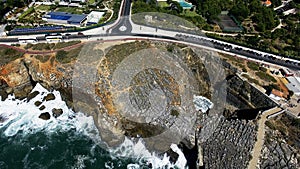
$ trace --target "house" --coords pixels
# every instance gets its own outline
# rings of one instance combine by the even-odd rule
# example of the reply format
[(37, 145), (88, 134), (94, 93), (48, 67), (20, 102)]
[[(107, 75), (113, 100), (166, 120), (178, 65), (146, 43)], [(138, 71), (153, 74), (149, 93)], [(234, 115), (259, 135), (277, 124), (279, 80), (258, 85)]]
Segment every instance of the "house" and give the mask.
[(106, 12), (93, 11), (89, 14), (88, 13), (87, 19), (87, 24), (86, 22), (87, 27), (89, 25), (98, 24), (98, 23), (105, 13)]
[(261, 3), (263, 3), (261, 4), (267, 7), (268, 7), (273, 4), (272, 3), (270, 0), (266, 0), (261, 2)]
[(76, 14), (72, 14), (64, 12), (50, 12), (48, 13), (42, 17), (43, 20), (49, 22), (47, 23), (62, 24), (73, 25), (78, 26), (82, 26), (85, 21), (86, 21), (87, 17), (87, 15), (85, 14), (80, 14), (82, 15)]
[(269, 96), (274, 99), (277, 100), (281, 100), (282, 98), (286, 98), (285, 94), (282, 92), (278, 90), (274, 89), (273, 88)]
[(288, 85), (287, 83), (286, 86), (291, 92), (292, 90), (294, 94), (299, 96), (300, 94), (300, 77), (296, 77), (293, 76), (285, 78), (289, 81)]
[(294, 73), (292, 72), (288, 69), (284, 68), (285, 69), (279, 69), (279, 70), (283, 76), (287, 77), (294, 76)]

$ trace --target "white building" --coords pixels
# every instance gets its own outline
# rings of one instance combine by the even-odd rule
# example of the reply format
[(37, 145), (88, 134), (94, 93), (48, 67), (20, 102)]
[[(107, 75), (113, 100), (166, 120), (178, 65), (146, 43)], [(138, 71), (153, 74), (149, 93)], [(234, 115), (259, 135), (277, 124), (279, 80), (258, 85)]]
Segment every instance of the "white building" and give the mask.
[(290, 83), (286, 84), (286, 86), (289, 90), (294, 92), (294, 94), (299, 96), (300, 94), (300, 77), (290, 76), (292, 77), (286, 77), (286, 78), (289, 82)]
[(93, 11), (89, 14), (88, 14), (87, 18), (87, 22), (86, 24), (87, 26), (90, 25), (99, 23), (100, 19), (104, 16), (105, 12)]

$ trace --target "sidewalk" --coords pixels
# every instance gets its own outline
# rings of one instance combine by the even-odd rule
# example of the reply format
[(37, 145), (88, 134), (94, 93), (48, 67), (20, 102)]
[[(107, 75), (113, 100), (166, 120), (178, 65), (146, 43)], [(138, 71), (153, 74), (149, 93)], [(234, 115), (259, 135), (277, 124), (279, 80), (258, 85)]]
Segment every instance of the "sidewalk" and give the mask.
[(267, 121), (268, 117), (268, 116), (273, 115), (281, 111), (282, 111), (282, 109), (277, 107), (273, 107), (275, 108), (272, 108), (263, 112), (260, 116), (260, 118), (258, 121), (258, 122), (257, 140), (253, 148), (252, 154), (252, 158), (249, 163), (248, 168), (249, 169), (256, 169), (258, 164), (259, 164), (259, 158), (261, 154), (262, 149), (264, 144), (265, 134), (265, 122)]

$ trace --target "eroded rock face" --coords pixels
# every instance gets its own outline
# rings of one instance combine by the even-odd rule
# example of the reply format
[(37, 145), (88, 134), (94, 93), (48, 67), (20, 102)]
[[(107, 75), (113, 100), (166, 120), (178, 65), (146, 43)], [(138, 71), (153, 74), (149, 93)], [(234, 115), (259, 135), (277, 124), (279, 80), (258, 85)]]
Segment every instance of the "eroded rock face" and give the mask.
[(212, 136), (207, 141), (202, 144), (203, 148), (204, 162), (205, 168), (215, 169), (218, 168), (224, 168), (228, 169), (239, 168), (247, 168), (248, 163), (251, 157), (251, 153), (256, 137), (256, 125), (251, 120), (250, 122), (237, 120), (231, 120), (229, 121), (222, 117), (218, 127), (214, 132)]
[(44, 120), (49, 120), (51, 116), (50, 115), (48, 112), (44, 112), (46, 113), (42, 113), (39, 115), (39, 119), (40, 118)]
[[(1, 78), (4, 84), (6, 83), (7, 84), (6, 90), (6, 94), (8, 94), (12, 90), (16, 97), (21, 99), (25, 98), (29, 94), (33, 87), (31, 83), (29, 74), (27, 69), (22, 59), (18, 59), (8, 64), (1, 69), (0, 80)], [(9, 89), (10, 87), (10, 91)]]
[[(36, 57), (26, 54), (21, 58), (13, 61), (7, 64), (0, 67), (0, 95), (2, 96), (2, 100), (7, 97), (8, 94), (14, 93), (17, 98), (22, 99), (27, 97), (28, 101), (32, 98), (37, 94), (35, 93), (28, 95), (33, 88), (37, 82), (49, 89), (55, 89), (59, 90), (61, 89), (64, 91), (62, 97), (68, 99), (64, 101), (72, 100), (68, 97), (63, 96), (69, 96), (70, 90), (64, 90), (70, 88), (72, 84), (73, 62), (62, 64), (55, 60), (55, 54), (49, 55), (49, 59), (44, 62), (40, 62)], [(49, 95), (43, 100), (53, 100), (55, 96)]]
[(266, 129), (265, 139), (261, 154), (260, 159), (259, 167), (263, 169), (272, 168), (281, 168), (298, 169), (300, 166), (300, 141), (299, 143), (300, 137), (300, 130), (299, 126), (300, 126), (299, 120), (294, 118), (287, 114), (284, 114), (268, 120), (266, 123)]
[[(105, 128), (111, 128), (113, 132), (110, 136), (115, 136), (120, 138), (124, 135), (131, 137), (143, 137), (148, 145), (155, 147), (156, 150), (161, 150), (165, 147), (169, 147), (167, 140), (173, 137), (173, 144), (182, 139), (180, 134), (175, 136), (167, 135), (162, 136), (166, 139), (158, 138), (171, 128), (176, 125), (178, 120), (187, 121), (185, 118), (190, 119), (184, 113), (192, 115), (195, 111), (193, 106), (192, 99), (193, 95), (191, 91), (199, 91), (199, 95), (204, 95), (209, 97), (209, 78), (202, 62), (197, 56), (194, 51), (185, 46), (181, 46), (174, 44), (155, 42), (134, 42), (115, 46), (110, 49), (100, 61), (97, 65), (96, 94), (103, 105), (101, 114), (105, 117), (99, 116), (98, 121), (99, 126), (106, 124), (103, 119), (114, 125), (109, 127), (103, 126), (101, 130), (105, 130)], [(188, 129), (194, 125), (192, 121), (189, 126), (177, 127)], [(119, 142), (108, 137), (108, 142)], [(155, 145), (155, 140), (161, 143)], [(83, 79), (88, 76), (82, 75)], [(178, 131), (170, 129), (175, 133)], [(90, 72), (84, 69), (82, 71)], [(185, 124), (184, 122), (179, 124)]]

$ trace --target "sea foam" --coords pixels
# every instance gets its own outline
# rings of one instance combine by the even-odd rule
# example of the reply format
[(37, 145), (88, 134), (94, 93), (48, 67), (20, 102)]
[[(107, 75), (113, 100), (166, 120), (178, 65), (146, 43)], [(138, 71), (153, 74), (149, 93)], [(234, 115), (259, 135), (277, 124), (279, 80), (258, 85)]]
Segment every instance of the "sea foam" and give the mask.
[[(18, 134), (23, 135), (33, 134), (39, 132), (45, 132), (49, 134), (60, 131), (65, 132), (72, 130), (89, 137), (96, 143), (101, 141), (98, 131), (91, 116), (87, 116), (83, 113), (76, 113), (69, 109), (65, 102), (63, 101), (59, 92), (55, 90), (51, 92), (46, 89), (39, 84), (38, 83), (32, 91), (32, 92), (37, 91), (40, 93), (29, 101), (26, 99), (20, 100), (16, 99), (14, 95), (10, 95), (5, 101), (0, 101), (0, 116), (4, 119), (2, 123), (0, 123), (0, 129), (4, 131), (4, 136), (9, 137), (14, 136)], [(136, 142), (128, 138), (125, 138), (124, 142), (116, 148), (112, 148), (108, 150), (113, 158), (129, 158), (137, 160), (137, 164), (130, 164), (126, 167), (130, 169), (140, 168), (139, 165), (150, 165), (154, 168), (174, 168), (176, 167), (181, 169), (186, 168), (186, 160), (182, 152), (175, 144), (171, 146), (172, 150), (178, 153), (179, 157), (176, 163), (174, 164), (170, 162), (170, 158), (165, 154), (160, 156), (155, 153), (152, 153), (148, 151), (142, 139)], [(63, 114), (56, 118), (52, 115), (52, 110), (54, 108), (63, 110)], [(44, 120), (38, 117), (44, 112), (49, 112), (50, 116), (50, 120)], [(55, 96), (55, 100), (43, 101), (43, 98), (50, 93), (51, 93)], [(78, 158), (77, 166), (84, 167), (82, 161), (89, 157), (85, 157), (83, 158)], [(36, 100), (43, 103), (39, 106), (35, 105)], [(115, 168), (107, 163), (104, 165), (108, 168)], [(41, 111), (38, 107), (44, 105), (45, 109)]]
[[(43, 131), (49, 133), (53, 132), (62, 131), (75, 130), (82, 134), (86, 135), (91, 136), (92, 131), (96, 132), (97, 130), (94, 124), (92, 117), (88, 117), (81, 113), (75, 113), (67, 107), (66, 103), (62, 99), (60, 93), (57, 91), (50, 92), (44, 88), (38, 83), (32, 91), (32, 92), (37, 91), (40, 93), (38, 95), (27, 102), (27, 99), (20, 100), (16, 99), (12, 94), (4, 101), (0, 101), (0, 114), (4, 121), (3, 123), (0, 123), (0, 128), (4, 128), (4, 132), (5, 136), (13, 136), (19, 133), (24, 134), (33, 134), (37, 132)], [(63, 110), (63, 114), (56, 118), (53, 115), (51, 110), (55, 108), (57, 109), (59, 108)], [(50, 120), (44, 120), (38, 117), (44, 112), (49, 112), (50, 116)], [(45, 96), (50, 93), (51, 93), (55, 96), (55, 100), (42, 101)], [(43, 102), (40, 106), (36, 106), (35, 103), (37, 101)], [(39, 109), (42, 105), (46, 107), (43, 111)]]

